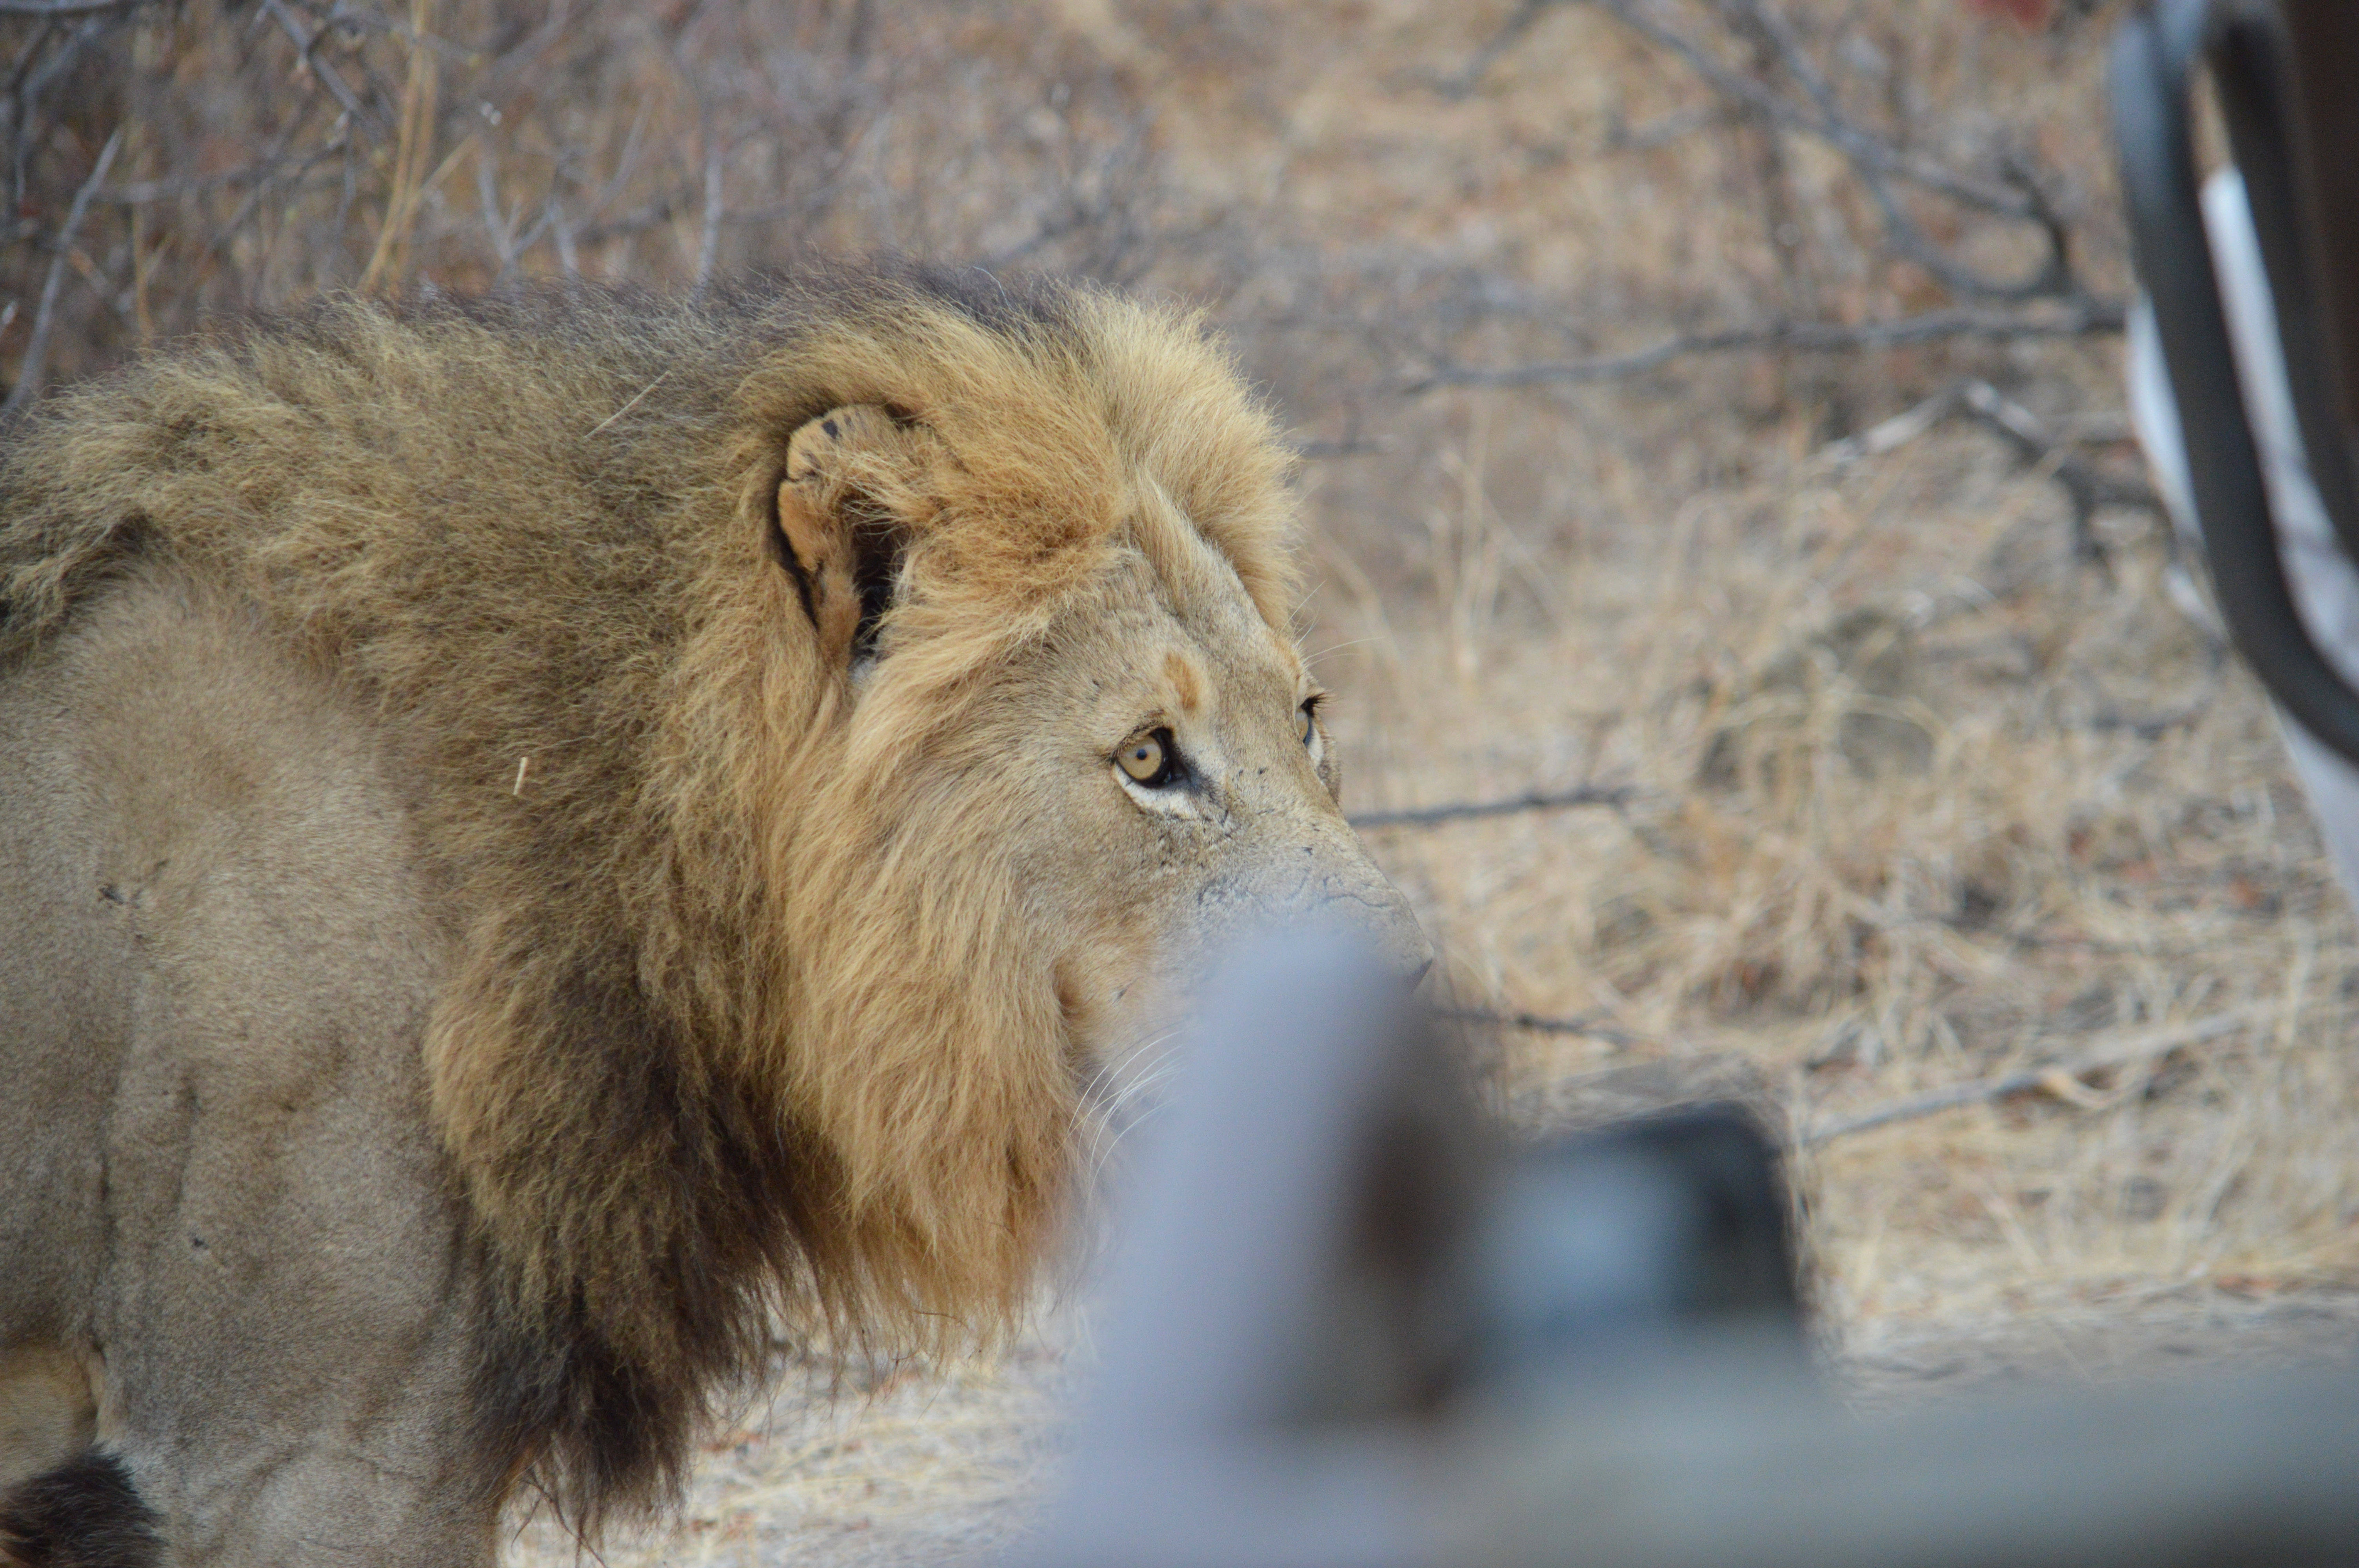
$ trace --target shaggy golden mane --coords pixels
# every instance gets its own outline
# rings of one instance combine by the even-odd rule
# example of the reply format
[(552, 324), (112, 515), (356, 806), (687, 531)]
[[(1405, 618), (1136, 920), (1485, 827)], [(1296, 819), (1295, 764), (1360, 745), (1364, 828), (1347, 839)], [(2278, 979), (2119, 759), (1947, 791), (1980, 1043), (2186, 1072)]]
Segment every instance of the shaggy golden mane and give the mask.
[[(397, 774), (414, 783), (416, 828), (446, 903), (453, 963), (424, 1036), (432, 1116), (472, 1221), (499, 1336), (482, 1375), (481, 1420), (514, 1469), (540, 1464), (581, 1515), (660, 1499), (676, 1483), (705, 1400), (761, 1366), (774, 1310), (897, 1346), (991, 1333), (1018, 1304), (1067, 1184), (1080, 1091), (1065, 1053), (1008, 1049), (1064, 1033), (1057, 979), (1005, 913), (1024, 892), (972, 812), (912, 795), (911, 758), (955, 755), (987, 674), (1102, 593), (1116, 557), (1140, 552), (1171, 580), (1199, 570), (1207, 540), (1281, 633), (1291, 607), (1284, 448), (1226, 357), (1192, 315), (1063, 285), (889, 268), (831, 272), (686, 302), (576, 287), (491, 300), (342, 301), (160, 353), (48, 401), (9, 432), (0, 463), (0, 660), (24, 656), (127, 572), (179, 572), (246, 601), (369, 715)], [(915, 523), (878, 646), (907, 657), (869, 701), (823, 664), (777, 546), (776, 496), (791, 432), (843, 405), (880, 405), (927, 437), (927, 466), (856, 474), (874, 505)]]

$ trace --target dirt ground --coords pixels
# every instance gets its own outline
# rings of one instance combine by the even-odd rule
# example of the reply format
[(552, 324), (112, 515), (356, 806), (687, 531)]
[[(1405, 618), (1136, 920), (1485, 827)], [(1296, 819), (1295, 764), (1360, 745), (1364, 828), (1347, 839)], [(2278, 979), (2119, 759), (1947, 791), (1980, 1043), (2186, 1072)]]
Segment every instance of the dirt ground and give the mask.
[[(925, 1568), (997, 1561), (1038, 1530), (1060, 1474), (1060, 1456), (1086, 1375), (1074, 1317), (1067, 1314), (1002, 1358), (959, 1368), (940, 1380), (909, 1377), (834, 1398), (803, 1390), (791, 1376), (741, 1422), (706, 1445), (679, 1522), (665, 1528), (622, 1532), (591, 1556), (545, 1517), (519, 1521), (506, 1561), (525, 1565), (795, 1564), (799, 1568)], [(1824, 1374), (1863, 1414), (2031, 1384), (2103, 1383), (2228, 1368), (2257, 1370), (2310, 1360), (2347, 1362), (2359, 1339), (2359, 1291), (2317, 1289), (2261, 1300), (2206, 1289), (2071, 1315), (1861, 1324), (1834, 1347)]]
[(591, 1555), (545, 1514), (521, 1519), (505, 1561), (523, 1564), (811, 1564), (832, 1568), (899, 1568), (990, 1561), (1037, 1528), (1077, 1390), (1078, 1322), (1070, 1313), (1050, 1319), (1006, 1354), (934, 1375), (886, 1376), (867, 1387), (833, 1391), (812, 1387), (808, 1370), (792, 1370), (737, 1423), (705, 1444), (680, 1518), (669, 1526), (617, 1532)]

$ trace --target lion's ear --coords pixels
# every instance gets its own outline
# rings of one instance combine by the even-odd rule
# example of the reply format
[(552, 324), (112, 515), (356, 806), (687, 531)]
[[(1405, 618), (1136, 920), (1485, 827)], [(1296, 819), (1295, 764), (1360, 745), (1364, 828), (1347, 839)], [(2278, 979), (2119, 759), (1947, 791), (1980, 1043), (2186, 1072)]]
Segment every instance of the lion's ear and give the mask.
[(921, 436), (877, 405), (855, 405), (834, 407), (792, 432), (776, 492), (771, 546), (780, 563), (792, 577), (817, 633), (822, 657), (841, 667), (869, 653), (892, 597), (910, 535), (915, 488), (922, 470)]

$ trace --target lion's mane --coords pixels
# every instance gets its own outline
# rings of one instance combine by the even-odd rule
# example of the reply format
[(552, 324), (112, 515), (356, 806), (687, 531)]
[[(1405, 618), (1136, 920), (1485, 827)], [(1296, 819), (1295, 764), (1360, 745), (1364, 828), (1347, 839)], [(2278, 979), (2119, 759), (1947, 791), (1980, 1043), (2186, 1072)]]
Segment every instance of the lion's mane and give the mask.
[[(1265, 617), (1283, 628), (1289, 607), (1282, 451), (1268, 419), (1194, 318), (1075, 287), (886, 267), (840, 271), (684, 303), (576, 287), (488, 301), (327, 302), (297, 319), (234, 330), (52, 398), (9, 433), (0, 474), (0, 659), (22, 655), (121, 574), (185, 572), (245, 598), (369, 711), (413, 806), (456, 956), (425, 1033), (431, 1109), (471, 1221), (494, 1334), (481, 1380), (482, 1420), (510, 1473), (535, 1464), (585, 1518), (670, 1495), (705, 1401), (762, 1364), (775, 1311), (886, 1343), (937, 1343), (1004, 1324), (1051, 1226), (1071, 1155), (1078, 1091), (1063, 1051), (1010, 1047), (1061, 1037), (1057, 979), (1007, 914), (1022, 895), (989, 825), (912, 784), (911, 758), (961, 743), (960, 714), (988, 691), (979, 676), (1093, 589), (1116, 533), (1155, 554), (1129, 490), (1145, 474), (1230, 558)], [(858, 702), (821, 665), (792, 579), (766, 552), (788, 433), (844, 404), (880, 404), (932, 429), (954, 458), (946, 485), (878, 503), (956, 512), (961, 525), (923, 537), (933, 590), (896, 609), (905, 666), (880, 700)]]

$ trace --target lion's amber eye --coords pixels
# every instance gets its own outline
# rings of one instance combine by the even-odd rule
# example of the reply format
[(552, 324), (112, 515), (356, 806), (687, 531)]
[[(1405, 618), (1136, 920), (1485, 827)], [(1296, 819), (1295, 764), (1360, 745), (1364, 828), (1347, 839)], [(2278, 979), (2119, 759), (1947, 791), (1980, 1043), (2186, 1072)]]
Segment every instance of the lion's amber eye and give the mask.
[(1117, 755), (1117, 763), (1127, 777), (1145, 787), (1158, 788), (1170, 783), (1176, 774), (1178, 761), (1176, 747), (1169, 730), (1159, 730), (1133, 740)]

